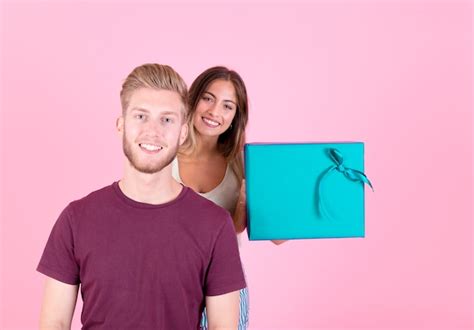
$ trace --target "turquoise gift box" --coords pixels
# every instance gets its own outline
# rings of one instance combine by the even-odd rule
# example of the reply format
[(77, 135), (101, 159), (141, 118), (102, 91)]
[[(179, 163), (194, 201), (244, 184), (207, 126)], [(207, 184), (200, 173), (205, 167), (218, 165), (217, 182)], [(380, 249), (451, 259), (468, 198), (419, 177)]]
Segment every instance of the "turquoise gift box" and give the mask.
[(365, 227), (364, 189), (366, 184), (372, 188), (372, 184), (364, 174), (364, 144), (360, 142), (340, 142), (336, 143), (247, 143), (244, 149), (246, 180), (248, 236), (250, 240), (329, 238), (365, 237)]

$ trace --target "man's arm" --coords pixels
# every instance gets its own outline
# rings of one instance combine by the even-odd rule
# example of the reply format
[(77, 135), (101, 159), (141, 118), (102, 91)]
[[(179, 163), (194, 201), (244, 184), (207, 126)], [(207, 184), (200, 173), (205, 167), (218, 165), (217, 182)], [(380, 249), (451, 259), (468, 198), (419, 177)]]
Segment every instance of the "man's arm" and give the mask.
[(206, 296), (206, 305), (209, 329), (212, 330), (237, 329), (238, 327), (240, 308), (240, 295), (238, 290), (226, 294), (215, 296)]
[(72, 285), (61, 282), (49, 277), (47, 277), (45, 285), (43, 301), (40, 318), (40, 330), (57, 330), (70, 329), (78, 293), (78, 285)]

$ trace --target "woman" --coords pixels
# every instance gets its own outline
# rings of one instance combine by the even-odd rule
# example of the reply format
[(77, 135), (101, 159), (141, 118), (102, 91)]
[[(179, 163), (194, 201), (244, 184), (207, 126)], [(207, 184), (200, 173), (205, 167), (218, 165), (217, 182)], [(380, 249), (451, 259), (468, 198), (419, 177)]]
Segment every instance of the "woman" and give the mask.
[[(180, 149), (177, 157), (173, 163), (173, 176), (179, 181), (229, 211), (232, 216), (237, 236), (246, 229), (246, 199), (242, 151), (245, 140), (245, 130), (248, 119), (248, 102), (246, 89), (243, 80), (236, 72), (220, 66), (210, 68), (199, 75), (192, 84), (189, 91), (189, 112), (188, 116), (189, 132), (187, 139)], [(246, 287), (240, 291), (240, 308), (239, 329), (246, 329), (248, 324), (248, 292)], [(207, 317), (205, 309), (200, 327), (207, 329)], [(283, 241), (274, 241), (277, 245)]]

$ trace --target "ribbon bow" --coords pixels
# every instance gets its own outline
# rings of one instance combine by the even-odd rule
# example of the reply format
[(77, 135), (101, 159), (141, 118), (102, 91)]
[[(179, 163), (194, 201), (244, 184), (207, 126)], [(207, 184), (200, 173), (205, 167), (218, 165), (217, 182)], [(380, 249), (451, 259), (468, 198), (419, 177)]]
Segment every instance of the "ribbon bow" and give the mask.
[(336, 170), (341, 173), (347, 178), (352, 181), (356, 182), (360, 182), (363, 184), (367, 184), (374, 192), (374, 189), (370, 181), (364, 173), (360, 171), (354, 169), (348, 168), (344, 166), (344, 160), (342, 155), (340, 151), (333, 148), (329, 150), (329, 155), (335, 164), (326, 170), (321, 178), (318, 189), (318, 208), (321, 215), (325, 214), (330, 218), (322, 200), (321, 190), (322, 182), (332, 171)]

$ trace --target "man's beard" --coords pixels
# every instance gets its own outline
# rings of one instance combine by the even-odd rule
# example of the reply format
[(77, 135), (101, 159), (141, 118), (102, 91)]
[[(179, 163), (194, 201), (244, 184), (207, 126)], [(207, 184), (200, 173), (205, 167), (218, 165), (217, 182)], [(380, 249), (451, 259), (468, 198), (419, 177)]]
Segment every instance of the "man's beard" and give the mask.
[[(178, 150), (179, 144), (179, 140), (175, 147), (168, 149), (168, 153), (164, 158), (154, 162), (150, 162), (147, 164), (140, 164), (138, 159), (137, 154), (132, 151), (132, 146), (128, 141), (126, 137), (126, 132), (124, 132), (123, 139), (123, 150), (125, 155), (131, 164), (137, 171), (148, 174), (152, 174), (156, 173), (160, 171), (171, 163), (176, 156)], [(159, 152), (163, 152), (164, 148), (163, 149)]]

